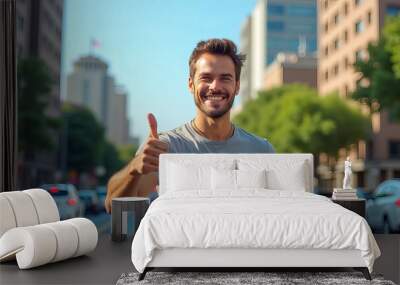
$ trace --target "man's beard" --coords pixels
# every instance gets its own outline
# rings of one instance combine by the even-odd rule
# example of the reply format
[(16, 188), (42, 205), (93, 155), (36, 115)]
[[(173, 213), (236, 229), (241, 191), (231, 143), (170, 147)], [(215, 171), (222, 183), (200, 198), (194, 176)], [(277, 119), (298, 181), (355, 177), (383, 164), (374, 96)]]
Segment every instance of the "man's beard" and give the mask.
[[(198, 98), (195, 94), (194, 99), (195, 103), (199, 110), (208, 117), (215, 119), (217, 119), (223, 116), (228, 112), (229, 112), (232, 107), (234, 102), (235, 96), (230, 96), (231, 98), (229, 102), (228, 100), (226, 107), (222, 108), (224, 109), (218, 110), (208, 111), (203, 105), (202, 99), (205, 94), (204, 93), (206, 92), (201, 92), (199, 97)], [(228, 97), (229, 99), (229, 94)]]

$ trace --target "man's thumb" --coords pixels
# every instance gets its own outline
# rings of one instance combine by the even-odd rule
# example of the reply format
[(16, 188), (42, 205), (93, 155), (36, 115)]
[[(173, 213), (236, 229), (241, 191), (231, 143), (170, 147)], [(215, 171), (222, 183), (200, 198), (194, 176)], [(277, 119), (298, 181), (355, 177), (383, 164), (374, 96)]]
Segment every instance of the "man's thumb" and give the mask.
[(154, 138), (158, 139), (157, 126), (157, 122), (155, 116), (151, 113), (150, 112), (147, 116), (148, 121), (150, 129), (150, 136), (152, 136)]

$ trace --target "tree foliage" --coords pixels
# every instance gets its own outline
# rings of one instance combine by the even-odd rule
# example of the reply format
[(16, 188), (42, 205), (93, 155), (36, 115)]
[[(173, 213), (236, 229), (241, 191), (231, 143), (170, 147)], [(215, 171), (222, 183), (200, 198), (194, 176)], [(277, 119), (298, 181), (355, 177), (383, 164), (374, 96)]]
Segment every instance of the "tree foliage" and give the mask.
[(113, 174), (118, 170), (123, 167), (124, 162), (116, 146), (106, 140), (104, 128), (91, 111), (84, 107), (65, 103), (62, 108), (63, 112), (64, 132), (66, 139), (65, 144), (68, 170), (74, 170), (80, 173), (82, 172), (93, 173), (97, 167), (102, 167), (105, 172), (102, 177), (101, 181), (105, 182)]
[(63, 113), (64, 132), (67, 138), (64, 142), (67, 150), (66, 154), (67, 158), (67, 165), (68, 169), (72, 169), (81, 172), (89, 172), (101, 162), (104, 139), (104, 130), (101, 124), (97, 120), (91, 111), (84, 107), (76, 106), (69, 104), (64, 104), (62, 109)]
[(59, 119), (47, 115), (47, 109), (50, 101), (52, 81), (50, 74), (44, 62), (39, 59), (33, 58), (18, 61), (17, 74), (18, 106), (18, 146), (19, 150), (27, 154), (32, 154), (37, 151), (44, 150), (51, 150), (55, 145), (55, 135), (51, 132), (59, 127)]
[(399, 122), (400, 120), (400, 31), (400, 16), (393, 18), (389, 18), (386, 23), (381, 37), (377, 43), (368, 45), (368, 59), (364, 60), (358, 60), (355, 64), (355, 69), (360, 72), (361, 76), (357, 83), (357, 88), (351, 96), (358, 101), (367, 104), (371, 112), (378, 112), (386, 108)]
[(362, 115), (356, 108), (350, 106), (347, 102), (335, 95), (331, 95), (323, 97), (318, 96), (317, 92), (309, 87), (297, 84), (292, 84), (260, 92), (258, 98), (247, 103), (244, 107), (243, 111), (234, 118), (235, 123), (247, 130), (269, 140), (278, 152), (304, 152), (316, 154), (325, 153), (335, 156), (340, 148), (347, 147), (365, 137), (369, 128), (369, 120)]

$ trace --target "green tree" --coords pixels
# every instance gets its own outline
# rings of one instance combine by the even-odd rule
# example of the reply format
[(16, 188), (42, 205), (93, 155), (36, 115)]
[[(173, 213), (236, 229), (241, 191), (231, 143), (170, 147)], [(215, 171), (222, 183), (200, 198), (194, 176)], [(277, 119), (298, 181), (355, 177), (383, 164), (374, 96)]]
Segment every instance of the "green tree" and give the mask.
[(391, 57), (391, 61), (393, 64), (393, 69), (395, 73), (396, 78), (400, 80), (400, 16), (395, 17), (388, 17), (385, 27), (383, 31), (383, 35), (386, 42), (385, 45), (385, 49), (390, 53)]
[(400, 17), (395, 17), (387, 20), (381, 37), (377, 43), (368, 45), (368, 53), (369, 55), (367, 60), (357, 60), (355, 67), (356, 71), (360, 72), (361, 76), (357, 83), (357, 88), (351, 97), (356, 100), (367, 105), (372, 113), (381, 111), (381, 109), (386, 109), (400, 122), (400, 99), (399, 95), (400, 91)]
[(17, 73), (18, 107), (18, 147), (20, 151), (28, 155), (31, 155), (38, 151), (45, 150), (50, 150), (55, 147), (54, 132), (51, 130), (56, 130), (59, 125), (59, 120), (46, 114), (49, 103), (52, 82), (50, 74), (44, 62), (39, 59), (33, 58), (18, 61)]
[(74, 170), (80, 173), (84, 172), (93, 173), (97, 167), (104, 169), (104, 173), (101, 176), (101, 182), (106, 182), (110, 176), (124, 166), (124, 162), (120, 157), (121, 155), (116, 147), (111, 143), (106, 140), (105, 135), (104, 128), (91, 111), (85, 107), (77, 106), (66, 103), (63, 106), (64, 138), (64, 155), (66, 162), (66, 170)]
[(64, 155), (66, 158), (67, 169), (71, 170), (75, 170), (79, 173), (92, 171), (102, 160), (104, 140), (104, 128), (97, 120), (93, 114), (89, 109), (68, 104), (64, 104), (62, 108), (63, 113), (64, 133), (65, 138), (64, 143)]
[(127, 164), (128, 162), (132, 160), (132, 159), (135, 155), (138, 148), (138, 146), (133, 144), (129, 144), (125, 145), (119, 146), (118, 150), (119, 156), (123, 163), (123, 164)]
[(113, 174), (124, 166), (124, 163), (120, 156), (119, 150), (111, 143), (107, 141), (103, 142), (102, 150), (102, 154), (101, 163), (105, 170), (105, 174), (102, 178), (102, 182), (105, 184), (108, 180)]
[(315, 90), (303, 85), (295, 84), (276, 88), (266, 91), (260, 92), (258, 98), (247, 103), (244, 107), (243, 111), (234, 118), (235, 123), (247, 130), (270, 140), (278, 152), (304, 152), (316, 154), (325, 153), (336, 157), (339, 149), (343, 147), (347, 147), (366, 136), (369, 126), (369, 119), (364, 117), (356, 108), (352, 107), (346, 102), (335, 95), (320, 97)]

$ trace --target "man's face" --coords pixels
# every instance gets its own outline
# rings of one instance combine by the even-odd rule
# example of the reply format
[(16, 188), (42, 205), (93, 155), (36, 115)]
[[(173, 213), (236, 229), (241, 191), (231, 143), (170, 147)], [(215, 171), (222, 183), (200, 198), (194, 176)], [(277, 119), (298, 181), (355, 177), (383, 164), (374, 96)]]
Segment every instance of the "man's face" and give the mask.
[(195, 65), (195, 73), (193, 78), (189, 78), (189, 88), (194, 97), (195, 103), (199, 110), (207, 116), (215, 119), (221, 117), (229, 111), (233, 105), (234, 99), (239, 90), (239, 81), (236, 81), (235, 74), (235, 67), (232, 59), (228, 56), (205, 53), (199, 57)]

